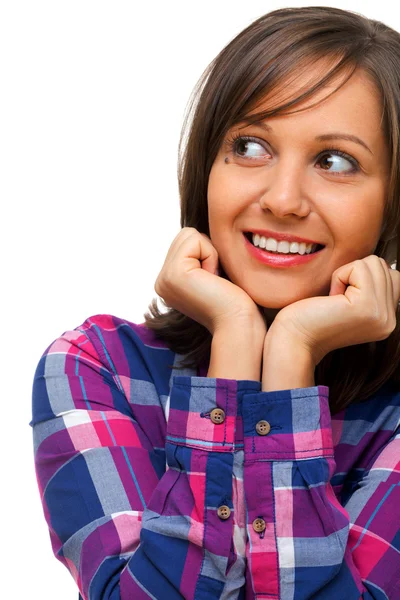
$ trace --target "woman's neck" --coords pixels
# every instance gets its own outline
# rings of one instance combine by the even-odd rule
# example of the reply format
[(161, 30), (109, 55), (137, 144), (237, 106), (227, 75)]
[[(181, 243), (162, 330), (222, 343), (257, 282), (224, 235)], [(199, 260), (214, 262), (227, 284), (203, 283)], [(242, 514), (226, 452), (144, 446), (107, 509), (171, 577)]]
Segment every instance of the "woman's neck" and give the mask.
[(272, 323), (274, 319), (281, 309), (279, 308), (265, 308), (265, 306), (262, 310), (267, 321), (267, 324), (269, 327)]

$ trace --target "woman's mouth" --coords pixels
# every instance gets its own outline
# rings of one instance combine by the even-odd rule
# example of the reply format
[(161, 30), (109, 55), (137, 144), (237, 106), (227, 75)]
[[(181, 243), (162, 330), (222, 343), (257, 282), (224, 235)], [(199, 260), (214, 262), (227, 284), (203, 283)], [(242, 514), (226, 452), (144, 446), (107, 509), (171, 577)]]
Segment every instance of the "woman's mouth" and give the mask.
[(321, 245), (315, 245), (311, 248), (311, 252), (301, 254), (297, 252), (289, 252), (285, 253), (267, 250), (254, 245), (253, 242), (253, 232), (243, 232), (246, 247), (252, 256), (265, 264), (276, 267), (286, 267), (300, 265), (307, 263), (317, 257), (325, 247)]

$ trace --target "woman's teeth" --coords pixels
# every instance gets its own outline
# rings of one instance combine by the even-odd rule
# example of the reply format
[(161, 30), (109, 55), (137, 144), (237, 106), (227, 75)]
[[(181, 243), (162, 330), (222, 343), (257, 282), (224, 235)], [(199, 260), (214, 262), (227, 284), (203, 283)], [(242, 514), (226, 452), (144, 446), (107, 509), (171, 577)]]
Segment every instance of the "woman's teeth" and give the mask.
[(318, 248), (318, 244), (310, 244), (294, 242), (290, 243), (287, 241), (281, 241), (279, 242), (273, 238), (267, 238), (258, 234), (252, 234), (252, 241), (253, 245), (272, 252), (282, 253), (286, 254), (291, 253), (295, 254), (296, 253), (301, 255), (315, 252)]

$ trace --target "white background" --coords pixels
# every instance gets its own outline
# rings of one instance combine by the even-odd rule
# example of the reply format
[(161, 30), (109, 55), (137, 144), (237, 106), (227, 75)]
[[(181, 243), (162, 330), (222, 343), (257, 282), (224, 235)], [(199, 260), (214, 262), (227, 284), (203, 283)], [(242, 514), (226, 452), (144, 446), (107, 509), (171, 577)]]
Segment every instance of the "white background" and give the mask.
[[(210, 61), (236, 35), (258, 17), (278, 7), (308, 5), (302, 2), (281, 3), (269, 1), (154, 1), (150, 2), (86, 0), (7, 0), (0, 3), (0, 196), (2, 213), (0, 243), (2, 270), (1, 308), (2, 360), (1, 480), (2, 532), (1, 538), (2, 596), (46, 600), (77, 600), (78, 590), (68, 570), (53, 556), (35, 478), (30, 420), (32, 380), (37, 363), (44, 349), (65, 330), (75, 328), (91, 315), (105, 312), (140, 324), (152, 298), (156, 296), (153, 286), (168, 249), (180, 228), (179, 201), (176, 171), (178, 142), (186, 105), (195, 84)], [(310, 5), (328, 5), (356, 11), (400, 30), (400, 19), (389, 2), (319, 2)]]

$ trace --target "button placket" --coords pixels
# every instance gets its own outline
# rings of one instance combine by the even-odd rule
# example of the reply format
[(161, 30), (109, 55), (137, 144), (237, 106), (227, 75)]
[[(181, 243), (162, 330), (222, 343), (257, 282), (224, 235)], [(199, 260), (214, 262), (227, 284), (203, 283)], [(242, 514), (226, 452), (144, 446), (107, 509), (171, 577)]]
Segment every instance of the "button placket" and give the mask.
[(261, 517), (256, 517), (258, 518), (254, 519), (252, 524), (253, 528), (256, 533), (260, 534), (260, 538), (263, 538), (266, 527), (266, 524), (265, 520)]

